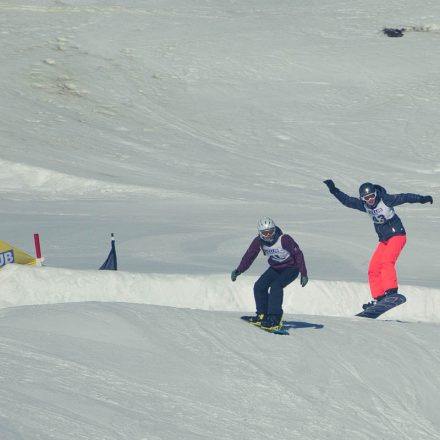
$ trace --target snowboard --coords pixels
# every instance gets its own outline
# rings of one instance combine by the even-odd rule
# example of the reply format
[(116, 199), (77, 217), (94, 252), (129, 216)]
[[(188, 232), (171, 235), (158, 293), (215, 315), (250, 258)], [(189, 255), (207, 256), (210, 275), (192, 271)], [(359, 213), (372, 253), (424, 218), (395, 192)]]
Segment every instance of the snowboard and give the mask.
[(247, 322), (255, 327), (260, 329), (263, 331), (274, 334), (281, 335), (289, 335), (289, 332), (286, 330), (282, 328), (279, 330), (273, 330), (262, 328), (261, 326), (253, 324), (250, 320), (253, 316), (242, 316), (241, 319)]
[(386, 297), (379, 301), (374, 305), (359, 313), (356, 316), (368, 318), (375, 319), (391, 309), (402, 304), (406, 302), (406, 297), (401, 294), (396, 293), (394, 294), (390, 294), (386, 296)]

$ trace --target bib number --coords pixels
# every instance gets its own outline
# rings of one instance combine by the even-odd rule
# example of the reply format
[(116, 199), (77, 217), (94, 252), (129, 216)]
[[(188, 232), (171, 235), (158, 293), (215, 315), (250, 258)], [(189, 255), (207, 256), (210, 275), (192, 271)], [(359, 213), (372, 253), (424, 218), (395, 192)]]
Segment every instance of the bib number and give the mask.
[(378, 215), (376, 216), (372, 216), (372, 218), (373, 222), (377, 224), (381, 224), (385, 223), (386, 219), (384, 215)]

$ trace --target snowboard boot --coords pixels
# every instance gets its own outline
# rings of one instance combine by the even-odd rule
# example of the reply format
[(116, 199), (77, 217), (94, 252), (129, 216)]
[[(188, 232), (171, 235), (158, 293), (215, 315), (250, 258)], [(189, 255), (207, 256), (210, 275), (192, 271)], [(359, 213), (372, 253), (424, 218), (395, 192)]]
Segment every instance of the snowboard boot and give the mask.
[(261, 323), (261, 327), (267, 330), (281, 330), (282, 326), (282, 315), (276, 315), (272, 314), (267, 316)]
[(372, 301), (362, 305), (363, 310), (365, 310), (375, 305), (376, 303), (377, 305), (377, 300), (373, 299)]
[(378, 302), (382, 300), (386, 297), (393, 294), (397, 294), (398, 292), (398, 288), (392, 288), (387, 290), (386, 290), (383, 295), (380, 296), (375, 299), (378, 301)]
[(250, 323), (254, 325), (261, 326), (262, 321), (264, 320), (265, 314), (262, 313), (258, 314), (257, 312), (256, 316), (251, 317), (249, 320)]
[(388, 295), (397, 294), (398, 292), (398, 288), (393, 288), (386, 290), (384, 294), (381, 298), (382, 300), (383, 298), (384, 297)]

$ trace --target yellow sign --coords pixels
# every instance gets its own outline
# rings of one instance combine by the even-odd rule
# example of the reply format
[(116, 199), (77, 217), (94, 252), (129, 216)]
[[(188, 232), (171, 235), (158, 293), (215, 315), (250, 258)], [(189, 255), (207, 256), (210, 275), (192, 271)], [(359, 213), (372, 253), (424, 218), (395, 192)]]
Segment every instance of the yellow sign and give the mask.
[(37, 265), (37, 259), (28, 254), (21, 250), (5, 242), (0, 240), (0, 268), (7, 264), (14, 263), (18, 264), (33, 265)]

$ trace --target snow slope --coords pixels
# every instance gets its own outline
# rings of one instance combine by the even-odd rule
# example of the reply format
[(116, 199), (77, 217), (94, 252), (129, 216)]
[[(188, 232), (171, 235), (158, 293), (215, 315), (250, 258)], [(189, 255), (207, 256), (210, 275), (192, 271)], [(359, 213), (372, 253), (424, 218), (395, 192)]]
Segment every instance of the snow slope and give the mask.
[(9, 264), (0, 273), (2, 296), (0, 315), (0, 437), (5, 440), (28, 439), (69, 439), (136, 440), (277, 438), (309, 439), (438, 439), (440, 430), (437, 413), (440, 384), (438, 369), (440, 358), (439, 328), (440, 296), (438, 289), (415, 288), (407, 294), (408, 302), (374, 321), (353, 317), (368, 296), (366, 286), (358, 283), (312, 281), (304, 290), (296, 283), (286, 289), (284, 325), (291, 335), (281, 336), (268, 334), (241, 321), (239, 315), (253, 312), (252, 277), (243, 276), (233, 285), (223, 276), (169, 275), (24, 267)]
[[(241, 275), (235, 283), (230, 282), (229, 274), (216, 275), (174, 274), (148, 274), (106, 271), (84, 271), (54, 268), (38, 268), (8, 265), (0, 271), (0, 282), (3, 290), (0, 299), (0, 308), (22, 305), (48, 304), (72, 302), (98, 301), (125, 302), (217, 311), (230, 311), (253, 312), (255, 308), (253, 296), (253, 285), (256, 277)], [(351, 317), (361, 310), (360, 306), (371, 299), (368, 287), (365, 283), (321, 281), (311, 280), (305, 288), (301, 288), (298, 279), (285, 289), (284, 302), (283, 306), (285, 313), (296, 314), (325, 315), (339, 317)], [(440, 323), (440, 291), (435, 289), (402, 285), (399, 290), (407, 296), (407, 303), (389, 312), (379, 319), (394, 319), (417, 322)]]
[(43, 438), (70, 439), (240, 439), (244, 438), (339, 439), (439, 439), (438, 396), (440, 391), (438, 325), (375, 321), (318, 316), (290, 315), (286, 317), (291, 336), (279, 336), (267, 334), (239, 320), (238, 312), (210, 312), (123, 303), (99, 303), (98, 302), (12, 308), (1, 310), (1, 328), (2, 372), (0, 434), (6, 440)]
[[(32, 233), (40, 233), (46, 268), (8, 266), (0, 270), (0, 440), (44, 440), (299, 439), (303, 440), (440, 439), (439, 406), (440, 317), (439, 204), (440, 185), (438, 52), (440, 3), (433, 0), (407, 2), (370, 0), (290, 1), (135, 0), (8, 0), (0, 2), (0, 193), (1, 239), (32, 252)], [(409, 301), (374, 322), (352, 317), (369, 297), (365, 271), (377, 240), (368, 216), (340, 206), (321, 182), (332, 177), (340, 188), (354, 196), (360, 183), (369, 179), (385, 186), (390, 193), (411, 192), (434, 196), (434, 205), (404, 205), (397, 208), (408, 232), (408, 243), (398, 262), (400, 287)], [(238, 319), (241, 314), (253, 312), (252, 284), (267, 264), (261, 256), (247, 273), (231, 284), (229, 277), (254, 235), (256, 222), (261, 215), (269, 215), (298, 241), (306, 256), (310, 282), (303, 290), (297, 281), (286, 289), (284, 318), (291, 335), (283, 337), (263, 333)], [(96, 271), (107, 256), (109, 232), (116, 233), (119, 272)], [(379, 32), (383, 26), (430, 29), (390, 40)]]
[[(190, 0), (182, 4), (174, 0), (149, 1), (21, 1), (0, 3), (2, 38), (0, 85), (0, 115), (2, 135), (0, 141), (2, 239), (27, 249), (32, 247), (32, 232), (40, 232), (47, 265), (83, 269), (100, 267), (109, 232), (116, 232), (121, 269), (140, 272), (223, 273), (232, 270), (253, 236), (258, 217), (269, 214), (304, 247), (313, 279), (365, 281), (365, 267), (377, 241), (368, 217), (340, 206), (321, 183), (331, 177), (345, 191), (354, 196), (360, 183), (369, 179), (384, 185), (390, 193), (409, 192), (437, 195), (439, 188), (439, 99), (437, 74), (440, 61), (436, 50), (439, 34), (435, 32), (412, 33), (394, 40), (379, 33), (383, 26), (438, 25), (440, 6), (436, 1), (418, 1), (403, 6), (400, 1), (348, 0), (286, 2)], [(410, 237), (399, 263), (402, 283), (438, 288), (440, 267), (437, 257), (440, 210), (437, 206), (405, 205), (398, 209)]]

